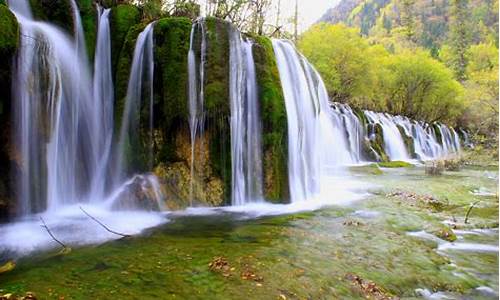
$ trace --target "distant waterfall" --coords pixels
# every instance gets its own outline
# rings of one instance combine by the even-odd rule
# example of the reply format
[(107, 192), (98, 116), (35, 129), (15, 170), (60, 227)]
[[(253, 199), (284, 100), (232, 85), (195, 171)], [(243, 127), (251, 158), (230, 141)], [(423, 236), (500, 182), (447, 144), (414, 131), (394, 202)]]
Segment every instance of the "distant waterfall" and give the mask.
[[(395, 116), (385, 113), (379, 113), (367, 110), (363, 112), (369, 124), (378, 124), (382, 127), (385, 151), (390, 160), (410, 160), (413, 158), (421, 160), (428, 160), (441, 158), (461, 151), (461, 143), (460, 138), (454, 129), (442, 124), (436, 124), (432, 126), (424, 122), (412, 120), (403, 116)], [(371, 139), (371, 133), (364, 128), (358, 117), (347, 104), (333, 103), (334, 112), (339, 115), (344, 121), (340, 126), (347, 132), (349, 143), (349, 150), (357, 162), (364, 160), (362, 153), (363, 150), (362, 141)], [(412, 153), (408, 153), (407, 147), (403, 139), (403, 134), (412, 139), (416, 157), (411, 157)]]
[[(199, 19), (193, 24), (190, 39), (190, 49), (188, 54), (189, 98), (189, 120), (191, 144), (191, 167), (190, 198), (190, 203), (192, 207), (194, 194), (193, 193), (195, 177), (195, 149), (197, 136), (202, 134), (204, 126), (205, 113), (204, 106), (204, 90), (205, 74), (206, 52), (207, 42), (205, 25), (203, 19)], [(197, 46), (195, 43), (196, 34), (199, 30), (201, 38), (199, 53), (200, 53), (198, 59), (196, 56), (197, 50)], [(196, 68), (198, 65), (198, 71)]]
[(288, 121), (288, 139), (289, 159), (288, 163), (291, 201), (297, 202), (312, 198), (321, 192), (321, 180), (323, 175), (336, 167), (354, 162), (349, 152), (345, 132), (340, 119), (332, 111), (329, 105), (328, 96), (324, 85), (319, 75), (302, 55), (298, 53), (291, 42), (282, 40), (272, 40), (282, 84)]
[(352, 158), (352, 162), (355, 163), (359, 162), (363, 160), (362, 153), (362, 145), (365, 135), (365, 129), (358, 118), (350, 107), (346, 104), (334, 103), (332, 106), (334, 115), (336, 115), (340, 122), (338, 125), (345, 129), (347, 136), (349, 148), (349, 152)]
[(149, 108), (149, 139), (147, 142), (147, 150), (146, 159), (150, 170), (152, 169), (153, 159), (153, 96), (154, 57), (153, 48), (154, 44), (153, 39), (154, 22), (147, 25), (146, 27), (139, 35), (136, 42), (130, 74), (122, 120), (118, 144), (118, 154), (117, 165), (115, 169), (115, 177), (119, 179), (119, 183), (132, 174), (130, 168), (128, 158), (131, 156), (138, 156), (142, 154), (133, 151), (140, 151), (143, 147), (140, 135), (141, 119), (141, 105), (144, 101)]
[(232, 205), (242, 205), (246, 203), (258, 201), (263, 199), (262, 145), (261, 139), (262, 133), (259, 105), (257, 97), (257, 86), (255, 70), (255, 65), (252, 50), (252, 43), (249, 41), (243, 41), (240, 33), (235, 29), (231, 29), (230, 36), (230, 90), (231, 112), (231, 143), (232, 165)]
[(369, 120), (373, 123), (377, 123), (381, 125), (383, 129), (383, 134), (385, 147), (385, 151), (392, 160), (409, 160), (410, 158), (402, 137), (401, 133), (397, 127), (395, 122), (389, 116), (384, 113), (377, 113), (369, 111), (365, 111), (365, 114)]

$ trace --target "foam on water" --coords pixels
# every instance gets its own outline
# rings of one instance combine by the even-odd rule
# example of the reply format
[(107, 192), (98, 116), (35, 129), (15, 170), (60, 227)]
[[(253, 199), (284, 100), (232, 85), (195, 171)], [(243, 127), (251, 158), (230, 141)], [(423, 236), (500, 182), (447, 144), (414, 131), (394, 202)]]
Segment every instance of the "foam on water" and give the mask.
[[(10, 258), (24, 256), (36, 251), (42, 251), (60, 247), (50, 236), (46, 229), (42, 227), (40, 216), (57, 239), (69, 246), (80, 245), (97, 244), (121, 238), (122, 237), (111, 233), (84, 214), (78, 205), (64, 207), (56, 212), (48, 212), (31, 216), (26, 219), (0, 226), (0, 235), (2, 239), (0, 246), (0, 258), (6, 252)], [(157, 226), (168, 221), (165, 215), (161, 213), (130, 211), (111, 211), (104, 206), (94, 205), (81, 205), (84, 210), (111, 229), (124, 234), (133, 235), (141, 233), (144, 229)]]

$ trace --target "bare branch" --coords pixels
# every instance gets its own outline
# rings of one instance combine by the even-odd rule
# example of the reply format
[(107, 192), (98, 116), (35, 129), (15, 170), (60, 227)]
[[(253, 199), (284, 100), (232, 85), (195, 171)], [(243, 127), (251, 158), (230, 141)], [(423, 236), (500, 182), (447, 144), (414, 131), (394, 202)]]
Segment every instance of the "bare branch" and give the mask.
[(118, 235), (124, 237), (129, 237), (132, 235), (125, 234), (112, 230), (105, 225), (101, 222), (92, 216), (87, 212), (80, 206), (80, 210), (91, 219), (93, 220), (101, 226), (107, 231), (116, 235)]
[(48, 233), (52, 239), (62, 246), (65, 249), (69, 248), (63, 243), (55, 237), (49, 228), (46, 224), (43, 218), (41, 216), (40, 219), (43, 225), (40, 226), (44, 228), (45, 228)]

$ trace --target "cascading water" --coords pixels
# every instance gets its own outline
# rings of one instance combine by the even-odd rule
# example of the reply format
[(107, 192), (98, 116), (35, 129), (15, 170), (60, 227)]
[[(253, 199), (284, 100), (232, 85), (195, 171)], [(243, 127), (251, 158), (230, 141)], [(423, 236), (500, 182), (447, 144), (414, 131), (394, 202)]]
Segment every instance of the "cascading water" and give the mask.
[(153, 38), (154, 22), (147, 25), (146, 27), (139, 35), (136, 42), (127, 91), (125, 106), (123, 114), (118, 145), (118, 158), (114, 173), (120, 185), (126, 177), (130, 176), (131, 171), (125, 158), (129, 155), (138, 155), (130, 151), (141, 149), (140, 132), (139, 134), (140, 124), (141, 102), (149, 103), (149, 130), (148, 153), (147, 160), (151, 171), (153, 156), (152, 150), (153, 144), (153, 93), (154, 59), (153, 51), (154, 43)]
[(22, 160), (22, 169), (17, 182), (21, 207), (20, 215), (44, 210), (46, 208), (52, 210), (64, 204), (77, 202), (86, 196), (91, 175), (92, 158), (87, 153), (94, 153), (89, 139), (91, 135), (86, 125), (91, 122), (86, 119), (88, 109), (95, 109), (90, 103), (91, 77), (86, 70), (87, 61), (79, 56), (74, 41), (65, 33), (56, 27), (49, 24), (33, 20), (28, 1), (19, 0), (15, 3), (11, 2), (11, 9), (15, 14), (21, 26), (21, 42), (14, 73), (13, 92), (17, 100), (14, 105), (15, 143), (21, 154)]
[(351, 155), (353, 162), (357, 163), (363, 160), (362, 155), (362, 143), (365, 136), (365, 130), (362, 125), (358, 118), (349, 106), (345, 104), (335, 103), (332, 104), (333, 112), (337, 117), (341, 123), (338, 125), (344, 128), (347, 135), (349, 147), (349, 152)]
[[(195, 174), (195, 154), (196, 140), (198, 135), (202, 135), (204, 127), (205, 112), (204, 107), (204, 88), (205, 74), (206, 52), (206, 31), (204, 21), (202, 18), (195, 21), (192, 27), (190, 38), (190, 49), (188, 54), (189, 98), (189, 120), (191, 144), (190, 191), (190, 204), (193, 206)], [(198, 30), (201, 34), (200, 51), (199, 61), (197, 61), (196, 54), (195, 35)], [(197, 65), (199, 69), (196, 69)]]
[[(109, 166), (113, 135), (113, 88), (111, 62), (110, 26), (109, 22), (110, 10), (98, 7), (98, 27), (93, 76), (89, 73), (82, 27), (76, 3), (72, 2), (76, 28), (75, 39), (53, 25), (33, 20), (28, 0), (12, 2), (10, 8), (15, 14), (21, 26), (21, 43), (14, 70), (13, 93), (18, 100), (14, 105), (14, 135), (16, 147), (21, 154), (21, 170), (18, 175), (19, 215), (25, 215), (46, 210), (56, 211), (66, 205), (86, 202), (103, 202), (110, 186)], [(126, 148), (136, 142), (141, 100), (147, 101), (149, 105), (149, 168), (152, 169), (153, 122), (153, 51), (152, 24), (139, 36), (131, 74), (118, 145), (118, 158), (112, 176), (115, 185), (122, 184), (129, 174), (123, 156)]]
[(365, 111), (365, 115), (371, 123), (377, 123), (381, 125), (383, 129), (383, 134), (385, 150), (390, 158), (393, 160), (401, 160), (406, 161), (410, 159), (410, 157), (408, 153), (402, 137), (401, 133), (396, 125), (396, 123), (392, 121), (388, 115), (383, 113), (377, 113), (369, 111)]
[[(460, 152), (461, 148), (460, 143), (460, 138), (454, 129), (441, 124), (433, 126), (423, 122), (418, 122), (402, 116), (395, 116), (385, 113), (378, 113), (371, 111), (363, 111), (369, 123), (373, 124), (377, 123), (382, 126), (385, 150), (390, 160), (410, 160), (410, 156), (407, 150), (402, 134), (412, 139), (415, 154), (417, 159), (424, 160), (428, 160), (440, 158), (452, 154)], [(332, 105), (334, 113), (344, 120), (339, 126), (347, 132), (350, 152), (354, 160), (358, 162), (362, 160), (362, 148), (361, 144), (364, 139), (370, 139), (369, 133), (362, 125), (358, 117), (347, 104), (333, 103)], [(438, 128), (439, 133), (436, 133), (435, 128)]]
[(320, 77), (304, 57), (299, 54), (290, 42), (282, 40), (273, 40), (273, 44), (283, 89), (288, 122), (288, 139), (289, 159), (288, 163), (290, 192), (292, 202), (299, 202), (313, 198), (321, 193), (321, 184), (324, 174), (339, 166), (353, 162), (348, 150), (345, 132), (342, 127), (337, 126), (341, 123), (328, 104), (328, 96), (324, 85)]
[[(76, 46), (77, 52), (79, 56), (85, 60), (88, 59), (84, 32), (82, 24), (81, 18), (78, 7), (75, 0), (71, 0), (71, 6), (75, 24), (74, 23), (75, 28)], [(102, 29), (106, 31), (106, 25), (109, 33), (109, 22), (108, 20), (108, 25), (104, 24), (104, 28), (99, 24), (98, 30)], [(100, 18), (102, 14), (102, 8), (98, 5), (98, 17)], [(109, 19), (109, 10), (105, 18), (105, 19)]]
[(258, 201), (263, 199), (262, 182), (263, 182), (262, 161), (262, 147), (261, 138), (262, 132), (259, 107), (257, 96), (257, 87), (255, 69), (255, 65), (252, 50), (252, 42), (248, 41), (243, 41), (240, 33), (235, 29), (231, 29), (230, 36), (230, 90), (231, 112), (231, 143), (232, 165), (232, 205), (240, 205)]
[(93, 173), (91, 189), (90, 195), (92, 200), (102, 199), (105, 194), (106, 179), (108, 163), (110, 156), (113, 133), (113, 110), (114, 94), (111, 61), (111, 40), (109, 18), (111, 9), (103, 9), (98, 6), (98, 30), (94, 64), (93, 91), (93, 97), (91, 105), (98, 108), (92, 116), (94, 120), (88, 125), (92, 126), (91, 131), (92, 137), (91, 142), (95, 144), (92, 148), (96, 168)]

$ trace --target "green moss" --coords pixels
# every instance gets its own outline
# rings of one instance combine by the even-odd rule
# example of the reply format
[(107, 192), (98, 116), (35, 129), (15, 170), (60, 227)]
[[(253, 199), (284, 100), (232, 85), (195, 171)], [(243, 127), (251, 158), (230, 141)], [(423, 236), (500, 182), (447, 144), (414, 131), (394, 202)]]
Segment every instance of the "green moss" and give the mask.
[(5, 56), (12, 56), (18, 47), (19, 43), (19, 26), (16, 18), (5, 5), (0, 5), (0, 29), (1, 27), (0, 36), (0, 54), (2, 54), (2, 59)]
[(413, 165), (407, 162), (401, 161), (392, 161), (388, 162), (382, 162), (378, 163), (379, 166), (383, 168), (404, 168), (413, 167)]
[[(144, 29), (146, 25), (140, 24), (130, 27), (123, 43), (123, 48), (129, 51), (122, 51), (118, 59), (118, 64), (116, 69), (115, 90), (115, 111), (114, 115), (115, 127), (115, 134), (119, 134), (121, 127), (123, 112), (126, 102), (126, 97), (128, 84), (133, 58), (136, 41), (138, 36)], [(144, 168), (146, 160), (146, 155), (147, 151), (142, 151), (142, 147), (139, 140), (135, 139), (135, 140), (126, 141), (125, 156), (129, 166), (140, 169)]]
[(375, 124), (368, 124), (367, 128), (369, 133), (372, 137), (364, 143), (365, 154), (368, 158), (372, 158), (380, 162), (388, 162), (389, 158), (385, 151), (385, 145), (382, 126), (377, 123)]
[(6, 0), (0, 0), (0, 5), (5, 5), (6, 6), (7, 5), (5, 1)]
[(437, 142), (443, 145), (443, 137), (442, 137), (440, 128), (438, 123), (432, 123), (431, 125), (434, 130), (436, 137)]
[(356, 107), (352, 108), (353, 112), (358, 118), (363, 127), (365, 127), (368, 122), (366, 116), (362, 110)]
[(0, 221), (8, 217), (9, 211), (13, 210), (12, 192), (10, 176), (11, 170), (10, 166), (12, 165), (9, 157), (11, 104), (12, 101), (11, 96), (12, 65), (15, 53), (19, 45), (19, 39), (20, 29), (16, 18), (5, 5), (0, 4), (0, 122), (2, 125), (0, 132), (0, 163), (3, 167), (0, 170)]
[(407, 135), (405, 129), (400, 125), (396, 125), (400, 133), (404, 143), (407, 151), (411, 158), (417, 158), (417, 154), (415, 153), (415, 149), (414, 140), (411, 136)]
[(368, 164), (370, 165), (357, 166), (353, 166), (349, 167), (349, 170), (353, 172), (358, 173), (374, 175), (380, 175), (384, 174), (384, 173), (380, 168), (378, 164)]
[(71, 4), (69, 0), (61, 0), (57, 1), (49, 0), (29, 0), (31, 7), (33, 15), (36, 19), (40, 20), (47, 21), (60, 27), (70, 34), (74, 36), (74, 22)]
[(231, 176), (230, 131), (230, 119), (229, 82), (230, 71), (229, 68), (229, 31), (232, 26), (228, 22), (214, 18), (206, 18), (205, 22), (207, 43), (204, 89), (207, 131), (210, 133), (210, 143), (209, 147), (210, 151), (211, 166), (216, 176), (222, 178), (225, 202), (229, 204), (231, 191)]
[(155, 119), (159, 123), (155, 125), (161, 129), (163, 143), (159, 145), (158, 158), (161, 161), (175, 162), (179, 159), (176, 155), (175, 133), (183, 127), (187, 127), (189, 114), (187, 106), (188, 100), (188, 74), (187, 61), (190, 44), (190, 34), (192, 25), (190, 20), (186, 18), (164, 18), (157, 22), (154, 29), (155, 51), (155, 102), (159, 112)]
[(112, 8), (111, 12), (110, 21), (110, 29), (112, 33), (111, 38), (111, 45), (112, 65), (116, 79), (117, 67), (119, 58), (121, 55), (121, 51), (128, 52), (133, 52), (134, 47), (130, 48), (124, 46), (125, 39), (130, 28), (140, 22), (140, 11), (136, 6), (132, 5), (127, 5), (123, 4)]
[(97, 34), (97, 13), (96, 6), (94, 6), (92, 0), (77, 0), (78, 7), (79, 7), (82, 24), (84, 32), (87, 51), (90, 61), (93, 61), (93, 58), (96, 44)]
[(287, 162), (288, 157), (287, 124), (287, 116), (283, 93), (278, 69), (271, 40), (266, 37), (258, 36), (253, 37), (256, 43), (253, 48), (255, 65), (259, 90), (260, 108), (263, 127), (264, 177), (265, 197), (268, 201), (275, 202), (289, 202), (289, 197), (288, 175)]
[[(442, 291), (453, 294), (452, 298), (478, 299), (474, 289), (480, 286), (490, 286), (494, 288), (498, 285), (498, 253), (489, 253), (462, 251), (436, 251), (437, 243), (408, 235), (407, 231), (424, 231), (437, 234), (439, 230), (451, 231), (443, 225), (443, 221), (455, 218), (462, 221), (471, 199), (485, 198), (469, 194), (470, 185), (498, 188), (498, 181), (485, 178), (483, 171), (461, 170), (460, 176), (422, 177), (422, 169), (414, 168), (399, 174), (388, 172), (382, 176), (367, 176), (363, 179), (376, 184), (378, 193), (345, 207), (333, 206), (312, 212), (259, 218), (242, 221), (230, 214), (219, 214), (208, 216), (180, 216), (173, 218), (165, 225), (149, 230), (145, 234), (94, 246), (76, 247), (68, 255), (54, 255), (55, 251), (26, 257), (17, 261), (17, 266), (13, 271), (3, 274), (0, 287), (4, 293), (13, 292), (22, 295), (27, 291), (35, 292), (39, 299), (107, 299), (111, 296), (120, 299), (163, 299), (167, 298), (190, 299), (212, 299), (214, 295), (222, 299), (241, 299), (243, 294), (247, 299), (359, 299), (363, 297), (351, 280), (346, 280), (346, 274), (354, 274), (366, 281), (374, 281), (375, 286), (403, 299), (416, 299), (415, 288), (425, 288), (435, 292)], [(451, 206), (457, 207), (457, 211), (444, 210), (436, 213), (400, 197), (386, 197), (387, 192), (401, 190), (418, 195), (434, 195), (439, 198), (449, 197)], [(471, 212), (470, 227), (487, 221), (498, 222), (498, 199), (487, 198), (484, 204), (497, 209), (484, 218)], [(498, 245), (498, 233), (483, 235), (462, 235), (460, 242)], [(208, 265), (218, 257), (223, 257), (230, 267), (224, 273), (212, 270)], [(364, 217), (354, 211), (378, 211), (377, 217)], [(242, 274), (254, 274), (260, 279), (256, 281), (243, 278)]]

